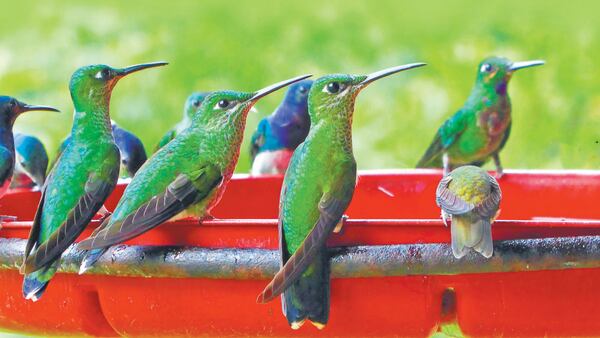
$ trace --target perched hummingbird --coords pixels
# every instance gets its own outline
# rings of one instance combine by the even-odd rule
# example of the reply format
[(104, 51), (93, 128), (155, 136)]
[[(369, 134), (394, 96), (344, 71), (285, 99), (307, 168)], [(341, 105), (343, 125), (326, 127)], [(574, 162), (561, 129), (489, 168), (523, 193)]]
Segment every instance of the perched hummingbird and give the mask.
[(484, 170), (476, 166), (469, 165), (459, 167), (442, 178), (436, 190), (436, 203), (442, 210), (442, 219), (447, 226), (447, 219), (451, 219), (452, 253), (457, 258), (462, 258), (471, 248), (488, 258), (493, 255), (493, 245), (491, 231), (491, 224), (497, 215), (502, 195), (501, 190), (496, 180)]
[(109, 104), (112, 90), (118, 81), (126, 75), (147, 68), (166, 65), (164, 61), (117, 69), (104, 65), (93, 65), (80, 68), (73, 74), (69, 86), (75, 109), (71, 138), (52, 170), (43, 189), (40, 201), (26, 247), (22, 271), (25, 275), (23, 285), (23, 294), (25, 298), (35, 301), (41, 297), (49, 282), (59, 266), (62, 253), (72, 244), (99, 210), (115, 186), (118, 178), (120, 155), (112, 134), (109, 112)]
[(417, 168), (434, 167), (443, 167), (445, 175), (454, 167), (467, 164), (481, 166), (491, 157), (493, 158), (497, 169), (497, 176), (501, 178), (503, 171), (498, 154), (504, 146), (509, 136), (511, 127), (511, 105), (506, 86), (515, 70), (544, 64), (544, 61), (534, 60), (536, 61), (512, 62), (506, 58), (496, 57), (491, 57), (482, 61), (478, 69), (476, 82), (464, 106), (444, 123), (438, 130), (431, 144), (417, 165)]
[(45, 148), (43, 144), (37, 137), (21, 133), (15, 133), (14, 137), (15, 151), (16, 155), (15, 168), (10, 188), (31, 188), (35, 186), (41, 188), (45, 181), (48, 164), (48, 156)]
[[(143, 164), (147, 158), (146, 152), (142, 142), (138, 137), (131, 132), (120, 127), (115, 121), (111, 120), (111, 128), (115, 143), (119, 149), (120, 155), (120, 164), (119, 177), (124, 178), (133, 177), (137, 171)], [(71, 136), (67, 136), (61, 144), (57, 156), (60, 157), (67, 145), (71, 140)]]
[(356, 165), (352, 149), (352, 135), (351, 130), (355, 99), (359, 92), (375, 80), (401, 71), (423, 66), (422, 62), (390, 68), (364, 76), (338, 74), (325, 76), (315, 80), (309, 92), (308, 105), (311, 124), (309, 133), (305, 141), (298, 146), (293, 155), (285, 175), (280, 198), (279, 223), (280, 248), (282, 268), (259, 296), (257, 301), (264, 304), (282, 293), (283, 312), (292, 328), (297, 330), (308, 318), (319, 330), (327, 324), (329, 313), (329, 257), (325, 243), (332, 231), (339, 231), (344, 214), (352, 198), (356, 182)]
[(170, 130), (161, 138), (159, 142), (155, 148), (154, 152), (161, 148), (175, 138), (177, 134), (181, 133), (182, 131), (190, 126), (193, 116), (199, 109), (200, 106), (203, 101), (211, 92), (195, 92), (190, 95), (187, 99), (184, 106), (184, 113), (183, 118), (175, 127)]
[(117, 244), (137, 236), (173, 218), (196, 216), (202, 219), (210, 217), (210, 210), (219, 201), (232, 174), (238, 159), (247, 115), (252, 106), (262, 97), (288, 85), (311, 76), (305, 75), (275, 84), (254, 93), (227, 91), (214, 92), (205, 98), (198, 113), (192, 117), (191, 125), (152, 156), (136, 175), (126, 189), (115, 210), (90, 237), (79, 243), (78, 249), (90, 250), (84, 258), (80, 271), (81, 274), (91, 267), (111, 245)]
[(281, 174), (285, 173), (290, 159), (295, 149), (307, 136), (310, 126), (310, 120), (307, 101), (308, 93), (312, 84), (312, 80), (305, 80), (290, 86), (282, 102), (271, 115), (262, 119), (252, 137), (251, 143), (252, 175)]
[[(15, 166), (15, 141), (13, 135), (13, 126), (16, 118), (26, 111), (52, 111), (59, 112), (54, 108), (46, 106), (41, 106), (29, 105), (9, 96), (0, 96), (0, 198), (5, 194), (11, 183)], [(21, 163), (21, 159), (19, 159), (18, 167)]]

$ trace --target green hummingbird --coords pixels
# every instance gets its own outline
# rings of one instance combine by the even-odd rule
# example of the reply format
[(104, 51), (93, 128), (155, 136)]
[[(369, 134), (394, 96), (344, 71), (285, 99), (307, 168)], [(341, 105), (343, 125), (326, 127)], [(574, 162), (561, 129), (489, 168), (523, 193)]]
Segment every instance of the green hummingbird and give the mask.
[(493, 246), (491, 230), (492, 222), (497, 216), (502, 195), (500, 187), (495, 178), (490, 175), (484, 170), (476, 166), (467, 165), (459, 167), (442, 178), (436, 190), (436, 203), (442, 210), (442, 219), (447, 227), (447, 220), (451, 219), (451, 227), (452, 249), (453, 255), (457, 258), (463, 257), (471, 248), (480, 253), (487, 258), (491, 257), (493, 253)]
[[(15, 142), (13, 134), (13, 127), (16, 120), (21, 114), (30, 111), (52, 111), (59, 112), (54, 108), (46, 106), (41, 106), (29, 105), (9, 96), (0, 96), (0, 198), (4, 195), (10, 186), (15, 168)], [(0, 224), (4, 217), (0, 216)]]
[(164, 136), (160, 140), (155, 148), (154, 152), (161, 148), (175, 138), (177, 134), (181, 133), (182, 131), (190, 126), (192, 119), (195, 114), (199, 109), (200, 106), (203, 101), (211, 92), (195, 92), (190, 95), (187, 99), (184, 106), (184, 112), (183, 119), (173, 128), (166, 132)]
[(114, 188), (118, 179), (120, 160), (119, 151), (113, 137), (109, 112), (109, 104), (112, 90), (118, 81), (126, 75), (148, 68), (166, 65), (166, 62), (155, 62), (117, 69), (104, 65), (91, 65), (80, 68), (74, 72), (69, 87), (75, 110), (72, 130), (69, 142), (48, 177), (44, 187), (26, 247), (22, 271), (25, 275), (22, 290), (25, 298), (35, 301), (41, 297), (49, 282), (59, 266), (62, 253), (74, 242), (101, 207)]
[(416, 168), (443, 167), (445, 175), (455, 167), (467, 164), (482, 166), (491, 156), (495, 163), (497, 176), (502, 177), (503, 169), (500, 162), (499, 153), (504, 146), (509, 136), (511, 128), (511, 103), (507, 91), (507, 84), (516, 70), (544, 64), (541, 60), (514, 62), (502, 57), (490, 57), (480, 63), (475, 84), (468, 99), (462, 108), (442, 124), (426, 152), (418, 163)]
[(298, 329), (308, 318), (319, 330), (327, 324), (329, 313), (329, 258), (325, 243), (331, 232), (339, 229), (345, 212), (352, 198), (357, 178), (355, 161), (352, 148), (352, 123), (355, 99), (359, 92), (374, 81), (394, 73), (426, 65), (422, 63), (413, 63), (376, 72), (366, 76), (339, 74), (325, 76), (315, 80), (308, 94), (308, 108), (311, 124), (308, 136), (294, 151), (285, 175), (280, 197), (279, 226), (280, 251), (282, 268), (259, 296), (256, 302), (265, 303), (282, 293), (283, 311), (291, 328)]
[(207, 96), (201, 106), (199, 112), (192, 117), (191, 125), (152, 156), (138, 172), (126, 189), (115, 210), (90, 237), (79, 243), (78, 248), (89, 251), (84, 258), (80, 270), (80, 274), (90, 268), (110, 246), (133, 238), (175, 217), (180, 218), (193, 216), (202, 219), (210, 217), (210, 211), (219, 201), (232, 175), (238, 159), (248, 112), (259, 99), (279, 89), (310, 76), (305, 75), (275, 84), (253, 93), (230, 91), (218, 91)]

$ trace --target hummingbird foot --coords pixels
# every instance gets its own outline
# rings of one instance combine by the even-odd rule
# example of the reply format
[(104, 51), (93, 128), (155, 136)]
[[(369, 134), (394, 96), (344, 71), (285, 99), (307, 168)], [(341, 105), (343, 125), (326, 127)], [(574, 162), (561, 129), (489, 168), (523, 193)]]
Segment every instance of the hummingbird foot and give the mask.
[(207, 214), (203, 216), (198, 219), (198, 223), (201, 224), (205, 221), (211, 221), (216, 219), (215, 217), (207, 213)]
[(451, 215), (447, 213), (443, 210), (441, 212), (441, 217), (443, 222), (446, 228), (447, 226), (448, 228), (448, 223), (451, 222)]
[(347, 215), (343, 215), (342, 217), (333, 230), (333, 233), (341, 233), (344, 227), (345, 222), (348, 218), (348, 216)]
[(321, 323), (312, 321), (311, 322), (317, 329), (321, 330), (325, 328), (326, 324)]
[(113, 214), (103, 205), (102, 206), (98, 212), (96, 214), (100, 216), (98, 220), (101, 223)]
[(504, 175), (503, 168), (500, 161), (499, 155), (500, 154), (496, 153), (493, 155), (493, 159), (496, 167), (496, 178), (499, 179)]

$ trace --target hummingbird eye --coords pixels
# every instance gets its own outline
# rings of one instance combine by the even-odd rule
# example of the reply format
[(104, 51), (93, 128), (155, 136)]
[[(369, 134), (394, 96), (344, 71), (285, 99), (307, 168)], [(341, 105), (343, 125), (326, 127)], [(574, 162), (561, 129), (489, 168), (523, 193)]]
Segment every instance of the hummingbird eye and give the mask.
[(95, 75), (95, 78), (103, 80), (108, 80), (111, 74), (110, 70), (107, 68), (105, 68), (101, 70)]
[(195, 107), (199, 107), (200, 105), (200, 100), (194, 100), (192, 103), (193, 106)]
[(324, 91), (330, 94), (338, 94), (340, 91), (341, 87), (339, 82), (332, 82), (330, 83), (329, 83), (325, 86)]
[(307, 88), (303, 86), (301, 86), (299, 87), (299, 91), (301, 94), (305, 94), (307, 92)]
[(480, 69), (481, 72), (488, 72), (492, 71), (493, 68), (491, 64), (486, 63), (482, 65)]
[(216, 104), (215, 109), (226, 109), (230, 107), (231, 106), (231, 102), (230, 101), (226, 99), (222, 99)]

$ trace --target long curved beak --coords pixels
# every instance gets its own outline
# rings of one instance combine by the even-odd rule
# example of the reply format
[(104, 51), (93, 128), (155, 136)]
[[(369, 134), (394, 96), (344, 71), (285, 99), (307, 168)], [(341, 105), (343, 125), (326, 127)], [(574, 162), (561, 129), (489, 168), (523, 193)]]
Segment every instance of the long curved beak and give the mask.
[(362, 81), (359, 83), (361, 86), (365, 86), (370, 83), (377, 80), (396, 73), (407, 70), (424, 66), (427, 64), (425, 63), (410, 63), (412, 64), (407, 64), (399, 66), (387, 68), (370, 74)]
[(511, 65), (510, 69), (511, 71), (515, 71), (520, 69), (532, 67), (541, 65), (545, 64), (545, 60), (530, 60), (532, 61), (527, 61), (515, 62)]
[(264, 88), (254, 93), (251, 98), (248, 99), (247, 102), (256, 102), (261, 98), (271, 93), (287, 86), (296, 82), (303, 80), (312, 76), (312, 74), (308, 74), (300, 76), (294, 78), (283, 81), (277, 83)]
[(37, 105), (30, 105), (25, 103), (19, 102), (20, 113), (21, 113), (29, 111), (48, 111), (59, 112), (61, 111), (51, 106)]
[(161, 61), (159, 62), (154, 62), (135, 65), (120, 69), (118, 72), (121, 77), (149, 68), (151, 68), (163, 66), (168, 65), (168, 62)]

